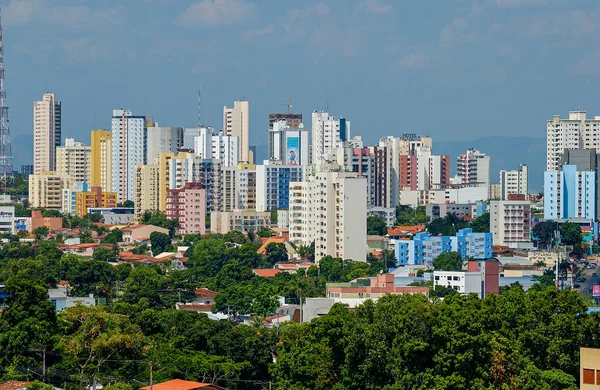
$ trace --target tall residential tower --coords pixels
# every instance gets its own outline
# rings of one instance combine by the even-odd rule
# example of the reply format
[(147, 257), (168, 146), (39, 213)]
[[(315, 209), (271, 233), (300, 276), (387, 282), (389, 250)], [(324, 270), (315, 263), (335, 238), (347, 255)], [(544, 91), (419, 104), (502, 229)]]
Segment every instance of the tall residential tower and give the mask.
[(57, 100), (54, 93), (51, 92), (43, 94), (42, 100), (33, 102), (34, 151), (34, 174), (39, 174), (43, 171), (54, 171), (56, 168), (56, 147), (61, 146), (61, 102)]
[(233, 108), (224, 107), (223, 112), (223, 135), (239, 137), (239, 154), (240, 162), (252, 163), (249, 159), (249, 146), (250, 124), (249, 102), (245, 101), (235, 100)]

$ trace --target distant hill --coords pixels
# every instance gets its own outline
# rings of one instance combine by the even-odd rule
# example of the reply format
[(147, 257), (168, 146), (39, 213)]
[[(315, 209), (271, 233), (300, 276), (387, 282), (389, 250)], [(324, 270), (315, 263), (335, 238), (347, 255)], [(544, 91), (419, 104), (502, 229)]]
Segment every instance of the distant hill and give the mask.
[(470, 148), (475, 148), (491, 156), (490, 174), (492, 183), (499, 183), (499, 171), (503, 169), (510, 170), (518, 168), (519, 164), (524, 163), (528, 165), (529, 171), (529, 191), (542, 191), (543, 187), (543, 173), (546, 167), (546, 141), (545, 137), (499, 137), (483, 137), (478, 139), (463, 141), (439, 141), (433, 140), (433, 151), (435, 154), (450, 155), (452, 162), (452, 176), (456, 171), (456, 157)]

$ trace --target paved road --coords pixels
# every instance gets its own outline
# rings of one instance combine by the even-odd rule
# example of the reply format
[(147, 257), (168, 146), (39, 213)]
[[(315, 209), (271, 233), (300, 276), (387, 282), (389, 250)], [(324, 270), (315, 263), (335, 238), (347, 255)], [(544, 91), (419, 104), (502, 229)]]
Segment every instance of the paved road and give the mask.
[(584, 276), (587, 280), (583, 283), (577, 283), (581, 285), (581, 288), (577, 290), (585, 293), (591, 294), (593, 284), (600, 284), (600, 278), (596, 277), (592, 277), (593, 272), (594, 273), (600, 273), (600, 266), (596, 267), (598, 268), (592, 269), (587, 269), (582, 272), (582, 276)]

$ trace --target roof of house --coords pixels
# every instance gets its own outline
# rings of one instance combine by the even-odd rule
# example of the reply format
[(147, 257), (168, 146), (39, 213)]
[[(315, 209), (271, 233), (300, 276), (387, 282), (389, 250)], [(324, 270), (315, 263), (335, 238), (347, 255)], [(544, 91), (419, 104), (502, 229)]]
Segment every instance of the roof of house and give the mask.
[(120, 252), (119, 254), (119, 258), (121, 261), (132, 262), (138, 262), (150, 260), (150, 261), (155, 259), (154, 258), (148, 255), (140, 255), (134, 254), (131, 252), (128, 251), (124, 252)]
[(213, 303), (207, 303), (209, 304), (201, 303), (177, 303), (176, 305), (177, 309), (181, 310), (185, 310), (197, 312), (201, 312), (205, 313), (208, 312), (212, 312), (212, 309), (215, 304)]
[(158, 226), (146, 224), (136, 224), (134, 225), (130, 225), (121, 229), (122, 232), (131, 232), (135, 230), (147, 227), (150, 227), (155, 229), (159, 231), (163, 231), (164, 230), (168, 231), (169, 230)]
[(420, 232), (425, 231), (425, 226), (423, 225), (414, 225), (412, 226), (397, 226), (388, 229), (388, 235), (393, 236), (391, 235), (409, 234), (413, 234), (413, 235)]
[(14, 390), (23, 389), (30, 385), (32, 383), (30, 382), (29, 382), (9, 380), (9, 381), (1, 383), (0, 384), (0, 390)]
[(217, 292), (215, 291), (210, 290), (206, 288), (196, 288), (195, 291), (195, 295), (199, 297), (210, 298), (214, 298), (217, 294)]
[(263, 277), (273, 277), (282, 272), (282, 270), (278, 269), (253, 269), (253, 273), (258, 276)]
[[(227, 390), (226, 388), (206, 383), (177, 379), (172, 380), (152, 385), (153, 390), (192, 390), (204, 388), (210, 389), (223, 390)], [(150, 385), (145, 387), (141, 387), (140, 390), (150, 390)]]
[(262, 246), (257, 250), (257, 254), (264, 255), (266, 252), (266, 248), (270, 243), (281, 244), (285, 243), (286, 239), (285, 238), (273, 237), (270, 237), (266, 238), (262, 238), (261, 240), (262, 242)]
[(159, 254), (155, 256), (154, 255), (155, 259), (168, 259), (174, 257), (175, 257), (176, 253), (174, 252), (163, 252)]

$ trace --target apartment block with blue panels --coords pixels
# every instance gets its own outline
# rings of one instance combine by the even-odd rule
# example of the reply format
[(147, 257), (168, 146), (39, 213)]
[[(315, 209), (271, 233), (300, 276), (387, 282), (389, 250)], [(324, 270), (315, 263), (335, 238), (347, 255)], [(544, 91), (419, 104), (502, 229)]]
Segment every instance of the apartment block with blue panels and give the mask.
[(412, 240), (396, 240), (395, 247), (395, 253), (398, 266), (411, 265), (431, 265), (434, 259), (441, 254), (453, 251), (459, 252), (464, 260), (473, 258), (479, 260), (491, 258), (493, 254), (493, 233), (474, 233), (471, 228), (460, 230), (454, 237), (448, 236), (432, 236), (427, 232), (417, 233)]

